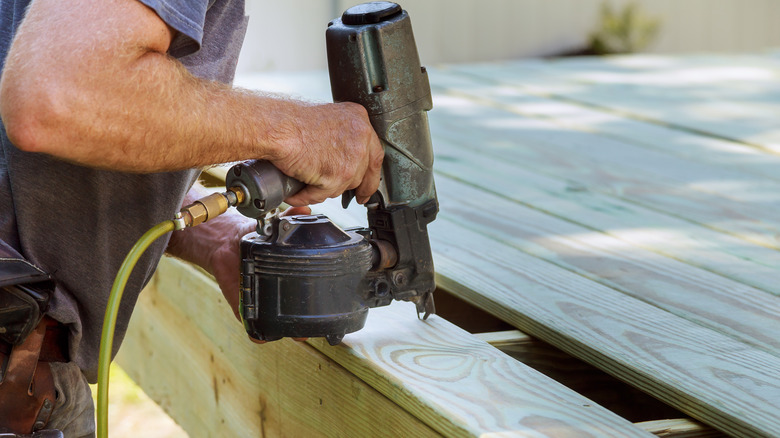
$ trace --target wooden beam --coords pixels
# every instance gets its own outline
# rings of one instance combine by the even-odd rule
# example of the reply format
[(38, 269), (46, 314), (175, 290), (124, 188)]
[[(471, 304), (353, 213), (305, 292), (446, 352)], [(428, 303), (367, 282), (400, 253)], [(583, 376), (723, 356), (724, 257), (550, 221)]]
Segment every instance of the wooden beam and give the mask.
[(610, 411), (514, 359), (435, 315), (424, 322), (417, 320), (414, 304), (397, 302), (389, 306), (371, 310), (366, 327), (360, 331), (345, 337), (342, 348), (331, 348), (322, 338), (308, 342), (366, 382), (446, 436), (485, 436), (505, 434), (555, 436), (559, 434), (577, 436), (619, 437), (636, 435), (637, 431), (625, 425), (630, 424)]
[(686, 419), (671, 419), (669, 420), (659, 420), (634, 423), (639, 427), (659, 437), (666, 438), (726, 438), (726, 435), (708, 426), (694, 420)]
[[(677, 315), (780, 356), (780, 324), (776, 323), (780, 308), (780, 287), (776, 281), (769, 293), (641, 248), (606, 234), (576, 225), (476, 187), (446, 178), (437, 178), (437, 185), (441, 207), (440, 217), (464, 225), (477, 233), (512, 246), (521, 251), (666, 310)], [(522, 188), (522, 179), (517, 182), (505, 182), (510, 179), (502, 166), (497, 165), (489, 170), (476, 170), (470, 174), (460, 173), (461, 177), (487, 185), (504, 181), (504, 187), (511, 193)], [(709, 256), (698, 252), (689, 253), (690, 258), (699, 259)], [(486, 215), (481, 209), (482, 205), (490, 205), (491, 213)], [(760, 276), (757, 269), (743, 273)], [(762, 281), (769, 282), (770, 278), (766, 275)], [(673, 246), (676, 242), (669, 242), (666, 246)], [(780, 271), (776, 271), (775, 280), (780, 275)]]
[[(622, 66), (619, 59), (608, 62), (598, 59), (576, 59), (551, 62), (528, 62), (506, 63), (499, 68), (494, 65), (456, 66), (452, 68), (488, 80), (499, 80), (506, 85), (511, 85), (536, 95), (589, 106), (612, 112), (624, 118), (633, 118), (674, 128), (681, 131), (738, 141), (774, 152), (780, 151), (778, 132), (776, 128), (776, 115), (780, 110), (780, 104), (766, 97), (776, 95), (777, 62), (768, 57), (745, 56), (736, 61), (734, 55), (717, 57), (655, 58), (641, 66), (640, 58), (626, 59)], [(685, 77), (691, 86), (681, 86)]]
[(548, 344), (534, 339), (516, 330), (510, 331), (478, 334), (477, 337), (488, 342), (513, 358), (529, 366), (634, 423), (644, 421), (683, 417), (684, 414), (629, 385), (590, 365)]
[(209, 182), (208, 186), (213, 186), (224, 187), (226, 176), (229, 166), (223, 165), (209, 167), (203, 170), (201, 174), (201, 178)]
[(648, 436), (632, 424), (435, 316), (425, 323), (418, 320), (412, 304), (404, 303), (372, 310), (366, 329), (348, 336), (340, 346), (332, 347), (322, 340), (308, 341), (326, 356), (322, 356), (308, 345), (287, 340), (259, 346), (248, 341), (242, 327), (233, 317), (213, 281), (196, 268), (172, 259), (164, 259), (149, 286), (142, 294), (119, 358), (122, 368), (193, 436), (393, 436), (480, 436), (486, 433), (527, 433), (545, 437), (564, 433), (579, 436), (619, 437)]
[(152, 281), (142, 293), (132, 318), (129, 330), (117, 360), (133, 379), (189, 433), (190, 437), (247, 436), (271, 437), (368, 436), (386, 437), (415, 436), (433, 437), (439, 434), (331, 360), (304, 343), (287, 340), (261, 345), (250, 342), (239, 322), (235, 319), (214, 282), (195, 268), (173, 259), (165, 258)]
[(499, 349), (504, 346), (508, 345), (512, 345), (512, 346), (534, 342), (533, 338), (518, 330), (505, 330), (507, 331), (494, 332), (478, 333), (474, 334), (475, 337), (485, 342), (486, 342)]

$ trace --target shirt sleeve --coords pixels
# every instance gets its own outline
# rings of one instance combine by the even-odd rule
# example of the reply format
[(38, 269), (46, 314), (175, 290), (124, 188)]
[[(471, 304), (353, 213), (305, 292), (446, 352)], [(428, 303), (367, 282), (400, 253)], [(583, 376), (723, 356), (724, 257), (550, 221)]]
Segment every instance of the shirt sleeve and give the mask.
[(211, 1), (203, 0), (138, 0), (155, 11), (160, 18), (169, 26), (177, 31), (168, 52), (172, 57), (182, 57), (196, 52), (200, 49), (202, 42), (206, 12)]

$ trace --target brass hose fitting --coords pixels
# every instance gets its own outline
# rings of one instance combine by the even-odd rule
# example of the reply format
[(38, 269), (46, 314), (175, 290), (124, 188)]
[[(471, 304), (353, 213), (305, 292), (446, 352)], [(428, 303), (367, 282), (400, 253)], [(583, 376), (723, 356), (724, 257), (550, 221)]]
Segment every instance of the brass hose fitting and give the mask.
[(228, 208), (242, 203), (245, 198), (245, 192), (237, 187), (233, 187), (223, 193), (215, 193), (202, 198), (183, 208), (176, 215), (174, 221), (176, 230), (197, 226), (226, 212)]

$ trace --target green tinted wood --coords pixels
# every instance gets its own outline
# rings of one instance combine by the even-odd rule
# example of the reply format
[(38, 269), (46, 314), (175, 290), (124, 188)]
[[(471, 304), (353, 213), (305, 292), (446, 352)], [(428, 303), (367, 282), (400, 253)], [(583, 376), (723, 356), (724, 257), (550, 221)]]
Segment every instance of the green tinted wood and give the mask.
[(386, 437), (411, 436), (435, 437), (440, 435), (337, 364), (304, 343), (287, 340), (261, 345), (252, 343), (222, 297), (214, 281), (193, 266), (165, 257), (151, 282), (141, 294), (117, 360), (133, 379), (192, 437), (290, 436), (295, 437), (370, 436)]
[(251, 342), (224, 302), (213, 280), (193, 267), (172, 259), (164, 259), (151, 284), (142, 294), (119, 359), (124, 369), (193, 436), (437, 436), (480, 436), (486, 433), (523, 433), (532, 436), (558, 436), (559, 432), (584, 437), (612, 437), (649, 436), (632, 424), (437, 317), (424, 322), (418, 320), (412, 304), (372, 310), (366, 330), (347, 337), (341, 346), (332, 347), (322, 340), (309, 341), (334, 361), (326, 358), (307, 345), (286, 340), (260, 345)]

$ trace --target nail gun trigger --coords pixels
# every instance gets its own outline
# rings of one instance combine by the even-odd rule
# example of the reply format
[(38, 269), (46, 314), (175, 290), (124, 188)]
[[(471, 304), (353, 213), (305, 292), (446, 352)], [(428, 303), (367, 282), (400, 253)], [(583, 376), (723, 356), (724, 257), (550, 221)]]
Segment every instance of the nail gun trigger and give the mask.
[(342, 195), (341, 204), (342, 202), (342, 208), (344, 209), (348, 208), (349, 205), (351, 201), (355, 198), (356, 194), (354, 189), (352, 189), (345, 191)]

